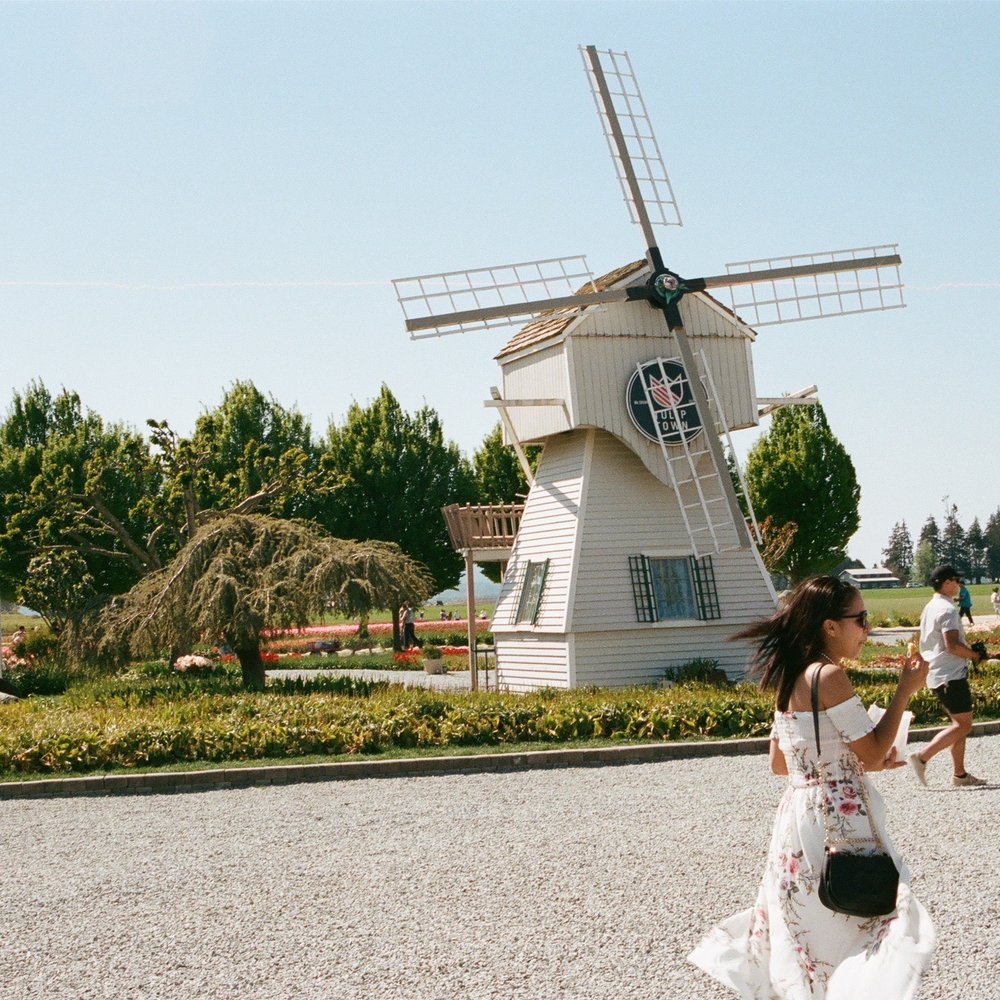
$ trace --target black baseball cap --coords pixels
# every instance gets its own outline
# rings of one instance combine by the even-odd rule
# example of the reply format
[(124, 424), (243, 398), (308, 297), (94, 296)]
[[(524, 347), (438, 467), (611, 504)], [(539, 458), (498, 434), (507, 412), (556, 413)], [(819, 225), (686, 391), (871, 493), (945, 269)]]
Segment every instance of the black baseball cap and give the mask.
[(960, 574), (952, 565), (944, 564), (935, 568), (930, 577), (931, 586), (936, 590), (945, 582), (951, 579), (960, 580)]

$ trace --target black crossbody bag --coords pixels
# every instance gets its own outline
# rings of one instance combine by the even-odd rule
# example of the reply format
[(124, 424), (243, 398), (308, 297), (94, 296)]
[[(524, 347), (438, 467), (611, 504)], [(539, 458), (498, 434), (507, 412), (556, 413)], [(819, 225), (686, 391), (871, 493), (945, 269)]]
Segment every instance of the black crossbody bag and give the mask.
[[(837, 841), (832, 838), (828, 826), (824, 824), (825, 840), (825, 855), (819, 887), (819, 898), (824, 906), (833, 911), (864, 918), (887, 915), (896, 909), (899, 873), (894, 861), (886, 851), (877, 831), (862, 777), (859, 783), (859, 792), (865, 807), (873, 836), (869, 838)], [(811, 686), (811, 699), (818, 759), (821, 753), (819, 729), (818, 688), (821, 666), (814, 671)], [(874, 844), (877, 848), (875, 853), (866, 854), (852, 853), (851, 848), (861, 844)]]

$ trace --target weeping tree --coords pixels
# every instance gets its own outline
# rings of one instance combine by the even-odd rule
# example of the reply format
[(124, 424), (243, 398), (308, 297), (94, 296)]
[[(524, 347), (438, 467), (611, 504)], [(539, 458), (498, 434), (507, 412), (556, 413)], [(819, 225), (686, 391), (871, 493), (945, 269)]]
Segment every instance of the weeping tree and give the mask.
[(264, 665), (261, 653), (262, 638), (271, 630), (304, 626), (333, 600), (339, 610), (350, 615), (365, 614), (375, 608), (397, 607), (403, 598), (420, 603), (433, 593), (433, 582), (425, 569), (390, 542), (357, 542), (334, 538), (313, 523), (254, 515), (229, 514), (216, 517), (203, 524), (166, 567), (145, 576), (104, 615), (102, 643), (107, 650), (126, 648), (134, 655), (156, 653), (167, 648), (188, 647), (201, 636), (227, 643), (239, 658), (245, 688), (258, 689), (264, 687)]

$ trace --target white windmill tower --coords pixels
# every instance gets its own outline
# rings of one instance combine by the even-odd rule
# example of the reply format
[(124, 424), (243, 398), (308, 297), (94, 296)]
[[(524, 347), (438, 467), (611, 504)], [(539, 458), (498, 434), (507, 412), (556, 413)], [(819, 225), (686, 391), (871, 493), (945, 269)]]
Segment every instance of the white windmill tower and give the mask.
[[(580, 49), (629, 211), (645, 237), (645, 258), (594, 281), (582, 256), (399, 279), (394, 282), (412, 339), (487, 329), (535, 316), (498, 354), (503, 385), (486, 405), (499, 406), (509, 444), (542, 443), (544, 447), (512, 546), (506, 574), (493, 622), (499, 683), (513, 689), (642, 683), (657, 679), (668, 666), (710, 657), (734, 675), (745, 666), (746, 649), (727, 641), (737, 627), (773, 610), (775, 595), (740, 507), (721, 441), (733, 430), (751, 426), (777, 405), (803, 401), (816, 387), (785, 398), (757, 398), (750, 349), (759, 325), (903, 306), (895, 245), (731, 263), (724, 274), (687, 280), (664, 265), (652, 224), (681, 225), (674, 196), (627, 54)], [(716, 288), (729, 291), (728, 309), (708, 293)], [(461, 542), (468, 553), (489, 542)]]

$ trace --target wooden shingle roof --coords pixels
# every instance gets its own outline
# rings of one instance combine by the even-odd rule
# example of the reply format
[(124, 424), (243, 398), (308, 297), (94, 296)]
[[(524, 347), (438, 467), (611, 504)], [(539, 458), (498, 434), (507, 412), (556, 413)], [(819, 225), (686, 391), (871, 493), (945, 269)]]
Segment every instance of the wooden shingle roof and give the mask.
[[(562, 333), (581, 313), (577, 307), (547, 311), (520, 329), (517, 333), (501, 350), (496, 356), (497, 360), (521, 350), (529, 346), (541, 343)], [(576, 294), (608, 290), (620, 284), (624, 285), (633, 284), (629, 280), (649, 270), (649, 263), (644, 259), (622, 266), (600, 277), (578, 289)]]

